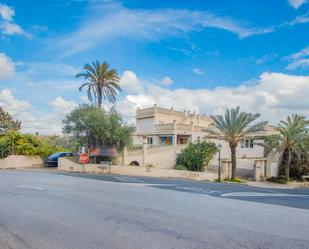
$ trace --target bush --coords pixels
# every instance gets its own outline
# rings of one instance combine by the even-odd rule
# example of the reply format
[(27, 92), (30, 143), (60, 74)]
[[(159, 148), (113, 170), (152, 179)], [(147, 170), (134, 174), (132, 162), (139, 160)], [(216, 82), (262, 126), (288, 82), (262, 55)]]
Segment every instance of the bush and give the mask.
[(16, 131), (12, 131), (14, 132), (9, 132), (4, 135), (0, 140), (0, 149), (2, 153), (1, 156), (3, 157), (7, 156), (11, 154), (18, 155), (38, 155), (42, 157), (46, 157), (48, 155), (58, 152), (63, 151), (67, 151), (60, 147), (51, 146), (43, 141), (39, 137), (28, 134), (22, 134)]
[(268, 181), (276, 183), (285, 184), (289, 181), (288, 180), (285, 176), (280, 176), (276, 177), (273, 177), (267, 178), (267, 182)]
[(188, 168), (182, 165), (175, 165), (174, 169), (179, 170), (188, 170)]
[(214, 156), (217, 150), (217, 148), (215, 144), (211, 142), (204, 141), (202, 142), (199, 141), (195, 143), (191, 143), (184, 149), (183, 149), (181, 153), (177, 155), (176, 164), (177, 165), (181, 165), (187, 168), (188, 170), (193, 171), (204, 171), (205, 167), (207, 166), (209, 162)]

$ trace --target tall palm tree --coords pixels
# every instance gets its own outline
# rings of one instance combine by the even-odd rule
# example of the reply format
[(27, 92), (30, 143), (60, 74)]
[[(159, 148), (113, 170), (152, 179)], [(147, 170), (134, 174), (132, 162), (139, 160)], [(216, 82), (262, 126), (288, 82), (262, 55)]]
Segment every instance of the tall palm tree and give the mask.
[(103, 99), (111, 103), (115, 102), (118, 91), (121, 91), (120, 82), (120, 78), (117, 73), (116, 69), (109, 69), (109, 65), (105, 62), (101, 63), (97, 61), (90, 64), (86, 64), (84, 67), (85, 72), (77, 74), (76, 77), (79, 78), (81, 77), (87, 80), (88, 82), (82, 84), (79, 88), (80, 92), (85, 87), (87, 87), (88, 98), (90, 102), (95, 102), (99, 108), (101, 108)]
[(275, 129), (278, 133), (267, 138), (265, 138), (264, 147), (268, 150), (274, 149), (280, 153), (279, 165), (285, 165), (285, 175), (288, 180), (290, 176), (290, 168), (291, 162), (295, 160), (300, 162), (306, 156), (306, 152), (308, 147), (309, 132), (308, 128), (309, 122), (304, 118), (306, 117), (296, 114), (291, 115), (293, 116), (288, 116), (286, 121), (281, 120), (279, 124)]
[(260, 116), (260, 114), (255, 114), (243, 112), (240, 112), (240, 107), (238, 106), (237, 108), (227, 109), (224, 116), (222, 115), (211, 116), (214, 123), (214, 126), (206, 130), (209, 134), (215, 135), (216, 138), (224, 140), (228, 142), (230, 147), (231, 152), (232, 172), (232, 179), (235, 179), (236, 169), (236, 148), (238, 144), (242, 138), (256, 132), (262, 131), (267, 123), (268, 122), (260, 122), (251, 126), (248, 126)]

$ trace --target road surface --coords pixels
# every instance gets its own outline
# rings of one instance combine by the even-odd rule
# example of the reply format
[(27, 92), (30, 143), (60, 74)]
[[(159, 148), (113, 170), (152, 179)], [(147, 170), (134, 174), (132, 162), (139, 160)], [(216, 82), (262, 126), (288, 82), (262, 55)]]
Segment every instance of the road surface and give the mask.
[(109, 175), (104, 176), (50, 172), (4, 171), (0, 171), (0, 249), (7, 249), (170, 249), (217, 249), (246, 248), (251, 249), (272, 248), (277, 249), (284, 248), (288, 249), (309, 248), (309, 190), (299, 190), (263, 189), (234, 184), (204, 182)]

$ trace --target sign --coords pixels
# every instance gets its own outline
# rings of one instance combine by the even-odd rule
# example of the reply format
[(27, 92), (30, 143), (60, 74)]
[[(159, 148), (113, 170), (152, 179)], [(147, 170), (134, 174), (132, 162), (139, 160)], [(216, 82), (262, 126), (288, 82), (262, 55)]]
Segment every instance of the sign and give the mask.
[(85, 164), (87, 164), (89, 161), (89, 157), (87, 153), (84, 153), (80, 154), (80, 163)]
[(101, 146), (93, 148), (92, 148), (90, 152), (90, 156), (94, 157), (98, 156), (113, 157), (117, 155), (117, 149), (114, 147), (109, 147), (105, 146), (107, 147), (102, 146), (100, 147)]
[(106, 168), (111, 166), (112, 164), (112, 162), (110, 161), (101, 161), (100, 165), (98, 167), (102, 168)]

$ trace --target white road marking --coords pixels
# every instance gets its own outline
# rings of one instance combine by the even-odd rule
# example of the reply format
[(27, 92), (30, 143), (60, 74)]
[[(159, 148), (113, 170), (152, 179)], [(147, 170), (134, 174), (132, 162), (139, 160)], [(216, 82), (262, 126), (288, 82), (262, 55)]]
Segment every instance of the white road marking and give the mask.
[(187, 191), (191, 191), (198, 192), (202, 191), (204, 189), (197, 187), (192, 187), (180, 186), (175, 187), (178, 189), (182, 189)]
[(209, 191), (211, 192), (207, 192), (210, 193), (220, 193), (220, 191)]
[(220, 195), (223, 197), (309, 197), (309, 195), (290, 194), (280, 193), (269, 193), (251, 192), (230, 192), (232, 193), (227, 193)]
[(123, 182), (132, 182), (130, 181), (134, 182), (139, 183), (144, 183), (144, 181), (139, 179), (127, 177), (119, 177), (115, 176), (116, 179)]
[(35, 190), (39, 190), (40, 191), (45, 189), (43, 188), (34, 186), (24, 185), (18, 185), (15, 187), (19, 188), (28, 189)]

